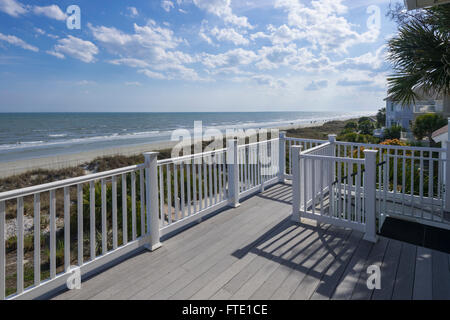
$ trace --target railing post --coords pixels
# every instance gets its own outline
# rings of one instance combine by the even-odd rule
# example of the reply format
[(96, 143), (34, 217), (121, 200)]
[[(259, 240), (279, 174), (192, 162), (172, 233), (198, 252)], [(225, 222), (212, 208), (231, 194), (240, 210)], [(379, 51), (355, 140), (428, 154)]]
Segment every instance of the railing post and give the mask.
[(266, 155), (265, 151), (262, 144), (258, 144), (258, 161), (261, 162), (260, 171), (261, 178), (260, 193), (264, 193), (265, 189), (265, 177), (266, 170), (265, 165), (266, 165), (265, 161), (262, 161)]
[(446, 148), (445, 169), (445, 200), (444, 211), (446, 212), (450, 212), (450, 141), (446, 141)]
[(365, 231), (364, 240), (372, 242), (377, 242), (376, 227), (376, 156), (378, 152), (377, 150), (364, 150), (365, 158), (365, 177), (364, 186), (365, 208)]
[(291, 219), (295, 222), (300, 222), (300, 191), (301, 193), (300, 187), (301, 183), (300, 178), (301, 180), (300, 173), (300, 155), (302, 150), (302, 146), (294, 145), (296, 146), (291, 146), (292, 162), (292, 215)]
[(285, 174), (286, 154), (286, 132), (280, 132), (279, 141), (279, 180), (281, 183), (285, 183)]
[(149, 242), (146, 246), (147, 250), (153, 251), (161, 247), (160, 239), (159, 220), (158, 186), (157, 167), (157, 152), (148, 152), (144, 153), (145, 161), (145, 166), (146, 170), (145, 174), (146, 186), (147, 229), (147, 234), (149, 237)]
[(338, 137), (334, 134), (332, 134), (328, 135), (328, 137), (329, 143), (333, 146), (329, 149), (332, 150), (328, 156), (334, 156), (332, 157), (336, 156), (335, 150), (336, 146), (336, 137)]
[(239, 178), (238, 155), (238, 139), (227, 140), (227, 155), (228, 177), (228, 186), (229, 206), (234, 207), (234, 208), (239, 207)]

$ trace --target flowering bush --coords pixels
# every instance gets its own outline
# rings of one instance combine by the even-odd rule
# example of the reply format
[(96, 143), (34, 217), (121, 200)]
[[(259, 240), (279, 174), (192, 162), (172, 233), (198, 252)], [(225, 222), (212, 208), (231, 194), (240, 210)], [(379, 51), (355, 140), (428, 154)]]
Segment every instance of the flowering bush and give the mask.
[(390, 139), (386, 140), (380, 143), (382, 145), (391, 145), (402, 146), (406, 146), (408, 145), (404, 142), (398, 139)]

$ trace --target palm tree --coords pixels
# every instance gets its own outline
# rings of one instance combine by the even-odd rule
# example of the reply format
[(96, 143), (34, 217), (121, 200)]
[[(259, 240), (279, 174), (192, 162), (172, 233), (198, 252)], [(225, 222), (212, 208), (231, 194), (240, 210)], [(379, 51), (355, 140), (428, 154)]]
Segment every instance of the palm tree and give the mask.
[(395, 12), (391, 10), (390, 14), (399, 24), (399, 33), (388, 42), (388, 59), (393, 65), (395, 74), (388, 78), (389, 94), (392, 99), (405, 105), (414, 103), (418, 97), (417, 92), (421, 91), (427, 94), (433, 95), (437, 93), (441, 95), (450, 96), (450, 4), (427, 9), (411, 14), (400, 11)]

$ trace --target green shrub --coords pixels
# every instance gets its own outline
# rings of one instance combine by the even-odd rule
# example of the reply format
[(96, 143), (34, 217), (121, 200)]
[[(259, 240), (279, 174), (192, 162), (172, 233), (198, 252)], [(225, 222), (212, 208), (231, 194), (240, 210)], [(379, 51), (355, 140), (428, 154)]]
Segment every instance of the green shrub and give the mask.
[(386, 139), (400, 139), (402, 130), (402, 128), (401, 126), (393, 125), (392, 127), (388, 128), (386, 128), (383, 134), (383, 138)]

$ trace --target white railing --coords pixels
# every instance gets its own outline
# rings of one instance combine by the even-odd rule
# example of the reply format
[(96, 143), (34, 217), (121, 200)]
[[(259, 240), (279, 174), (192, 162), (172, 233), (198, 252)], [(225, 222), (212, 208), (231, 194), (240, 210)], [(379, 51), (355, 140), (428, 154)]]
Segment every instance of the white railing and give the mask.
[(243, 197), (262, 191), (269, 185), (279, 181), (279, 139), (273, 139), (271, 140), (238, 146), (238, 157), (239, 167), (238, 171), (239, 181), (239, 196)]
[(335, 156), (336, 141), (334, 136), (330, 136), (329, 142), (308, 150), (301, 152), (301, 146), (292, 146), (293, 164), (293, 208), (292, 219), (299, 222), (301, 218), (308, 218), (324, 223), (328, 223), (338, 226), (351, 228), (365, 233), (365, 239), (376, 242), (375, 229), (375, 207), (370, 195), (374, 198), (375, 194), (374, 178), (376, 165), (375, 160), (376, 151), (368, 150), (364, 151), (367, 159), (354, 159)]
[[(230, 140), (226, 149), (158, 161), (156, 153), (145, 153), (145, 163), (124, 168), (7, 192), (0, 193), (0, 299), (27, 299), (41, 296), (65, 285), (76, 267), (82, 276), (97, 270), (112, 261), (121, 258), (142, 247), (153, 251), (161, 246), (160, 238), (181, 229), (191, 223), (201, 221), (202, 217), (226, 206), (237, 207), (241, 199), (279, 181), (278, 162), (279, 158), (279, 138), (266, 141), (238, 146), (237, 140)], [(5, 226), (10, 224), (16, 218), (18, 227), (15, 238), (6, 239)], [(25, 219), (32, 220), (32, 230), (25, 230)], [(15, 257), (15, 267), (5, 263), (9, 261)]]
[[(422, 148), (337, 142), (332, 135), (328, 141), (288, 138), (282, 133), (280, 138), (238, 146), (237, 140), (229, 140), (226, 149), (158, 161), (156, 153), (146, 153), (143, 164), (27, 188), (0, 193), (0, 299), (32, 298), (41, 296), (63, 286), (73, 273), (73, 266), (79, 269), (82, 275), (95, 271), (109, 263), (143, 247), (154, 250), (161, 246), (160, 238), (181, 230), (191, 223), (201, 221), (202, 217), (227, 206), (236, 207), (241, 199), (280, 181), (293, 177), (293, 219), (298, 221), (301, 216), (363, 231), (367, 240), (376, 241), (375, 228), (377, 217), (380, 227), (384, 216), (389, 215), (414, 219), (424, 223), (449, 227), (450, 192), (445, 192), (445, 181), (450, 181), (450, 162), (445, 148)], [(15, 220), (18, 227), (13, 239), (6, 239), (5, 226), (11, 226)]]
[(201, 217), (228, 204), (228, 171), (226, 155), (226, 149), (219, 150), (188, 156), (164, 160), (158, 162), (159, 183), (159, 192), (160, 210), (159, 215), (161, 234), (162, 236), (181, 227), (195, 220), (201, 219)]
[[(105, 172), (2, 193), (0, 195), (0, 300), (11, 294), (16, 298), (25, 297), (34, 297), (48, 292), (64, 283), (71, 273), (72, 266), (79, 266), (81, 274), (85, 274), (140, 246), (145, 242), (147, 217), (145, 212), (146, 204), (144, 183), (146, 166), (142, 164)], [(17, 219), (16, 248), (16, 268), (9, 267), (6, 274), (6, 250), (15, 251), (5, 246), (5, 234), (6, 214)], [(32, 217), (33, 225), (32, 233), (25, 238), (24, 217)], [(25, 259), (32, 262), (32, 267), (25, 263)], [(15, 283), (15, 291), (11, 287), (11, 283)], [(10, 284), (7, 293), (6, 283)]]
[[(363, 150), (369, 149), (378, 151), (377, 158), (376, 191), (376, 204), (377, 214), (382, 222), (386, 216), (392, 216), (409, 219), (422, 223), (445, 228), (450, 228), (450, 217), (447, 216), (445, 208), (446, 199), (445, 186), (445, 168), (449, 165), (445, 148), (418, 147), (336, 142), (336, 155), (356, 159), (364, 158)], [(380, 229), (383, 223), (379, 223)]]
[(285, 154), (284, 158), (286, 163), (279, 162), (285, 167), (285, 175), (284, 179), (288, 179), (288, 180), (292, 179), (292, 146), (301, 146), (303, 150), (307, 150), (315, 147), (322, 144), (327, 143), (327, 140), (308, 139), (298, 138), (286, 137), (285, 133), (280, 133), (280, 154)]
[[(300, 204), (304, 207), (300, 210), (306, 211), (311, 205), (314, 212), (315, 202), (318, 195), (327, 192), (328, 183), (332, 178), (331, 164), (328, 162), (321, 162), (319, 167), (315, 166), (319, 164), (310, 157), (323, 156), (331, 157), (334, 156), (334, 146), (332, 142), (328, 142), (323, 144), (301, 152), (299, 160), (300, 176), (303, 177), (303, 181), (300, 181), (302, 188), (300, 188)], [(293, 152), (299, 148), (303, 151), (303, 147), (293, 146)], [(297, 166), (296, 159), (293, 159), (294, 166)]]

